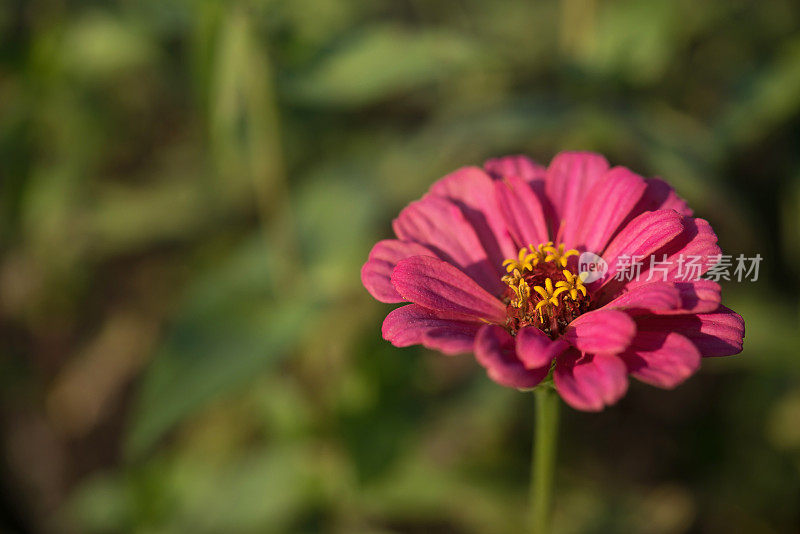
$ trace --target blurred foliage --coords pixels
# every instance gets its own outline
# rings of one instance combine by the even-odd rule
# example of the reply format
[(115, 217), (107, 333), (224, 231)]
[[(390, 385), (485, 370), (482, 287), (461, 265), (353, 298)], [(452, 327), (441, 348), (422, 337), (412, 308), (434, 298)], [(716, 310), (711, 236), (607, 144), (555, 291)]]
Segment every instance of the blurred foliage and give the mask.
[(725, 301), (745, 316), (748, 331), (743, 355), (706, 363), (702, 372), (672, 393), (634, 384), (623, 402), (599, 415), (565, 412), (561, 440), (556, 521), (560, 533), (797, 532), (800, 528), (800, 367), (797, 299), (800, 252), (800, 5), (793, 1), (518, 0), (194, 0), (118, 2), (5, 0), (0, 11), (0, 322), (2, 345), (4, 487), (2, 529), (14, 532), (518, 532), (526, 501), (532, 398), (491, 384), (469, 357), (448, 358), (419, 349), (396, 350), (380, 339), (380, 321), (390, 307), (373, 302), (360, 285), (359, 270), (373, 242), (389, 235), (390, 218), (441, 174), (504, 153), (527, 153), (546, 163), (559, 149), (592, 149), (647, 175), (662, 175), (716, 228), (726, 253), (765, 256), (759, 282), (726, 286)]

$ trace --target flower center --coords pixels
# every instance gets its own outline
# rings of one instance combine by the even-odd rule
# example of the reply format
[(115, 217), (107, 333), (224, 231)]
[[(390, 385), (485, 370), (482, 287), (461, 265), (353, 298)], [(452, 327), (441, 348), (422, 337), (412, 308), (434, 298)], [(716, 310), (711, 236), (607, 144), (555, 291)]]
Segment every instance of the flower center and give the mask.
[(537, 246), (522, 247), (517, 259), (508, 259), (503, 262), (508, 274), (501, 278), (508, 287), (502, 297), (507, 306), (506, 328), (513, 336), (520, 328), (531, 325), (535, 326), (554, 339), (563, 333), (567, 325), (576, 317), (588, 311), (590, 304), (590, 296), (579, 275), (569, 265), (569, 257), (579, 255), (578, 250), (565, 250), (563, 243), (555, 247), (551, 241)]

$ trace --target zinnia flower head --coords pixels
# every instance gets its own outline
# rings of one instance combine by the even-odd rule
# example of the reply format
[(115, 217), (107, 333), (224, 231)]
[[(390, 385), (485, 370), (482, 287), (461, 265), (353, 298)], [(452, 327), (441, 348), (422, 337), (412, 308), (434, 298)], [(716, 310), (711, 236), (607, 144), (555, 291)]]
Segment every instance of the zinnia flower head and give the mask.
[[(706, 220), (693, 217), (690, 209), (666, 182), (656, 178), (646, 179), (623, 167), (610, 167), (603, 155), (567, 151), (556, 156), (546, 169), (523, 155), (490, 160), (482, 167), (464, 167), (437, 181), (423, 198), (408, 205), (392, 223), (397, 238), (376, 243), (361, 273), (364, 286), (379, 302), (408, 303), (389, 313), (382, 326), (383, 337), (398, 347), (420, 344), (446, 354), (473, 353), (493, 381), (505, 386), (529, 390), (552, 374), (554, 387), (568, 404), (580, 410), (598, 410), (619, 400), (627, 390), (629, 374), (644, 382), (663, 388), (675, 387), (699, 369), (701, 357), (733, 355), (742, 350), (744, 323), (740, 315), (721, 305), (720, 288), (716, 282), (700, 279), (684, 280), (681, 270), (687, 257), (699, 258), (697, 275), (705, 274), (720, 253), (716, 235)], [(609, 268), (594, 281), (578, 271), (578, 255), (586, 250), (602, 257)], [(630, 258), (642, 258), (639, 276), (629, 280), (617, 275)]]

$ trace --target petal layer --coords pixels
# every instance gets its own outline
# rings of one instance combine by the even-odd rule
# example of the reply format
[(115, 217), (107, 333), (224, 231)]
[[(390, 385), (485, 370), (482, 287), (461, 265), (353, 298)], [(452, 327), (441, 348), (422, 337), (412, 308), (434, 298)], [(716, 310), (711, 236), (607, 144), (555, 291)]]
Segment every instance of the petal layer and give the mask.
[(556, 219), (560, 221), (561, 227), (556, 229), (560, 236), (558, 241), (565, 243), (574, 243), (576, 239), (582, 206), (587, 194), (601, 178), (609, 167), (607, 160), (601, 155), (588, 152), (562, 152), (553, 159), (547, 170), (545, 189), (547, 195), (551, 201), (554, 209)]
[(607, 172), (602, 178), (588, 193), (582, 205), (579, 224), (575, 243), (564, 242), (568, 248), (578, 247), (582, 249), (598, 253), (604, 249), (623, 221), (627, 219), (634, 208), (640, 200), (647, 187), (643, 178), (623, 167), (615, 167)]
[(719, 284), (710, 280), (700, 280), (693, 282), (677, 282), (673, 284), (679, 292), (681, 301), (680, 310), (674, 313), (686, 312), (695, 313), (707, 313), (715, 311), (719, 308), (721, 301), (721, 288)]
[(650, 178), (646, 180), (647, 188), (638, 206), (634, 211), (635, 216), (644, 211), (653, 211), (661, 209), (671, 209), (682, 215), (691, 216), (693, 213), (684, 200), (678, 196), (674, 189), (666, 182), (659, 178)]
[(563, 338), (583, 352), (602, 353), (616, 353), (621, 352), (628, 346), (636, 332), (636, 325), (629, 315), (621, 311), (608, 309), (599, 309), (579, 316), (568, 325)]
[(431, 251), (420, 244), (395, 240), (382, 240), (377, 243), (370, 252), (368, 260), (362, 268), (361, 273), (362, 283), (371, 295), (378, 300), (385, 303), (395, 303), (404, 301), (403, 297), (399, 295), (392, 285), (390, 280), (391, 274), (398, 261), (416, 255), (434, 255)]
[(527, 182), (540, 181), (544, 181), (546, 174), (546, 169), (531, 159), (526, 156), (520, 155), (512, 155), (503, 157), (491, 159), (485, 162), (484, 167), (494, 178), (499, 179), (515, 176)]
[(446, 354), (457, 354), (471, 352), (473, 349), (475, 336), (483, 324), (464, 317), (439, 313), (415, 304), (409, 304), (396, 309), (388, 314), (383, 323), (382, 332), (383, 337), (397, 347), (404, 347), (412, 345), (421, 344), (428, 348), (441, 351)]
[(515, 175), (495, 182), (495, 192), (499, 211), (503, 216), (508, 229), (519, 248), (531, 244), (536, 245), (549, 241), (547, 225), (543, 208), (531, 186)]
[(655, 252), (665, 247), (684, 231), (683, 217), (673, 210), (657, 210), (659, 211), (646, 212), (636, 217), (624, 228), (617, 235), (608, 246), (602, 256), (608, 264), (608, 271), (604, 278), (594, 284), (600, 286), (613, 279), (623, 264), (620, 259), (637, 257), (642, 258), (648, 258)]
[[(645, 283), (650, 279), (685, 282), (695, 281), (710, 268), (710, 257), (718, 254), (722, 251), (717, 244), (717, 237), (709, 223), (705, 220), (691, 217), (682, 217), (683, 230), (677, 237), (655, 252), (654, 257), (655, 261), (665, 263), (663, 270), (650, 269), (649, 257), (644, 263), (641, 279), (628, 282), (626, 286), (630, 287)], [(689, 267), (692, 262), (696, 263), (700, 268)]]
[(518, 357), (526, 368), (531, 369), (540, 368), (545, 366), (549, 367), (553, 359), (566, 350), (570, 345), (563, 339), (552, 340), (540, 330), (534, 327), (527, 327), (520, 330), (516, 336), (516, 349)]
[(494, 181), (490, 175), (482, 169), (477, 167), (464, 167), (446, 176), (435, 183), (430, 189), (430, 193), (446, 198), (455, 203), (461, 210), (465, 218), (473, 228), (490, 262), (498, 265), (506, 258), (511, 257), (517, 253), (517, 248), (511, 239), (502, 216), (497, 209), (494, 196)]
[(390, 280), (398, 293), (406, 300), (436, 311), (465, 315), (492, 322), (504, 322), (506, 315), (505, 307), (502, 302), (487, 292), (458, 268), (440, 259), (426, 256), (416, 256), (399, 261), (393, 272)]
[(478, 362), (485, 367), (490, 378), (499, 384), (520, 389), (534, 388), (550, 372), (548, 367), (527, 370), (516, 354), (514, 338), (502, 327), (495, 325), (485, 325), (479, 330), (475, 343), (475, 355)]
[(674, 332), (645, 330), (641, 328), (628, 350), (620, 355), (632, 375), (642, 381), (655, 386), (669, 389), (675, 387), (685, 380), (699, 369), (701, 356), (699, 351), (690, 340), (684, 336)]
[(491, 263), (474, 229), (457, 205), (443, 197), (429, 194), (419, 201), (413, 202), (403, 210), (393, 224), (394, 231), (401, 240), (420, 243), (433, 252), (440, 258), (456, 265), (487, 290), (499, 294), (503, 287), (498, 274), (499, 266)]
[(703, 357), (715, 357), (732, 355), (741, 352), (745, 333), (744, 322), (742, 316), (721, 305), (715, 312), (695, 315), (655, 315), (642, 317), (636, 321), (641, 327), (650, 330), (674, 331), (681, 334), (690, 340), (698, 349)]
[(629, 284), (624, 293), (614, 299), (603, 307), (624, 310), (631, 315), (640, 315), (648, 313), (665, 314), (707, 313), (715, 310), (720, 306), (721, 297), (719, 284), (709, 280), (701, 280), (694, 282), (651, 282), (638, 285)]
[(602, 308), (624, 310), (631, 315), (677, 310), (681, 305), (681, 294), (674, 284), (666, 282), (653, 282), (638, 286), (627, 291), (610, 302)]
[(622, 360), (614, 355), (592, 354), (581, 355), (576, 350), (572, 349), (559, 358), (554, 372), (554, 383), (557, 390), (566, 403), (574, 408), (586, 411), (600, 411), (606, 406), (616, 403), (626, 392), (628, 384), (626, 367)]

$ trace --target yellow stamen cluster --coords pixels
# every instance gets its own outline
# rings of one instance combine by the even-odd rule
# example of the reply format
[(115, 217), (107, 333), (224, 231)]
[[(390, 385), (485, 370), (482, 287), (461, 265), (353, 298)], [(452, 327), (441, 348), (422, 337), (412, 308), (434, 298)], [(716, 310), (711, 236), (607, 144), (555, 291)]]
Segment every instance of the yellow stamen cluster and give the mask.
[(543, 311), (546, 311), (549, 306), (558, 307), (560, 303), (557, 296), (560, 294), (560, 289), (555, 289), (551, 279), (547, 278), (545, 281), (545, 286), (534, 286), (533, 290), (543, 298), (536, 304), (535, 309), (539, 314), (541, 320), (543, 317)]
[(513, 274), (514, 270), (518, 270), (521, 274), (526, 271), (531, 271), (533, 267), (546, 260), (550, 250), (556, 250), (553, 246), (553, 242), (546, 242), (535, 247), (532, 244), (527, 247), (523, 247), (519, 252), (518, 259), (507, 259), (502, 263), (506, 268), (507, 272)]
[[(587, 291), (580, 276), (576, 275), (565, 269), (562, 272), (566, 280), (564, 281), (560, 281), (555, 284), (557, 289), (555, 291), (554, 295), (557, 296), (563, 293), (568, 293), (569, 297), (574, 301), (577, 301), (578, 291), (585, 297), (587, 295)], [(548, 277), (547, 282), (551, 281)]]
[(590, 300), (588, 291), (579, 275), (573, 273), (567, 266), (569, 257), (578, 255), (577, 250), (566, 250), (563, 244), (556, 246), (550, 241), (536, 246), (530, 245), (521, 249), (517, 258), (505, 260), (503, 264), (508, 274), (502, 277), (502, 281), (509, 287), (505, 294), (505, 301), (508, 305), (506, 328), (513, 334), (520, 328), (529, 325), (535, 326), (554, 339), (562, 333), (571, 320), (590, 309)]
[(515, 297), (511, 301), (512, 306), (522, 308), (526, 304), (530, 297), (531, 293), (531, 289), (526, 280), (519, 275), (519, 271), (515, 269), (513, 275), (516, 279), (514, 284), (509, 284), (515, 293)]
[[(578, 255), (578, 250), (565, 250), (564, 244), (554, 246), (552, 242), (546, 242), (537, 246), (531, 245), (520, 250), (517, 259), (506, 259), (503, 264), (509, 274), (502, 277), (502, 281), (512, 288), (517, 296), (512, 302), (513, 306), (520, 307), (529, 299), (531, 289), (522, 276), (527, 272), (531, 272), (538, 264), (548, 262), (555, 262), (562, 267), (566, 267), (569, 256)], [(585, 297), (586, 291), (581, 280), (567, 270), (563, 270), (566, 282), (562, 281), (555, 283), (555, 297), (568, 290), (573, 300), (577, 300), (577, 291), (581, 291)], [(532, 288), (538, 292), (537, 287), (544, 292), (546, 288), (538, 286)], [(552, 285), (552, 281), (548, 278), (545, 283)], [(552, 290), (548, 298), (553, 296)], [(554, 300), (554, 305), (558, 304)]]
[(556, 247), (552, 246), (552, 243), (548, 243), (545, 249), (547, 253), (544, 261), (554, 261), (559, 263), (563, 267), (567, 267), (568, 257), (575, 255), (579, 255), (578, 251), (573, 249), (565, 251), (565, 246), (561, 244)]

